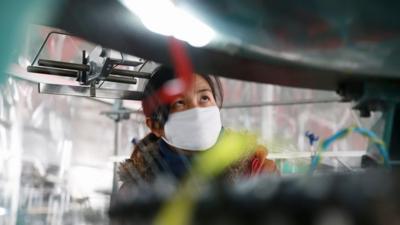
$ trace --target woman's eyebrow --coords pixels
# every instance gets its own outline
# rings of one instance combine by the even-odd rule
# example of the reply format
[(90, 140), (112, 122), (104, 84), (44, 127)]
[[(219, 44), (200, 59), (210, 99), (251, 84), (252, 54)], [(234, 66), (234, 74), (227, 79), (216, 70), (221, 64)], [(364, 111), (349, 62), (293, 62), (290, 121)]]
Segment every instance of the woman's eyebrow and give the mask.
[(199, 88), (201, 89), (197, 90), (197, 93), (204, 92), (212, 92), (210, 88)]

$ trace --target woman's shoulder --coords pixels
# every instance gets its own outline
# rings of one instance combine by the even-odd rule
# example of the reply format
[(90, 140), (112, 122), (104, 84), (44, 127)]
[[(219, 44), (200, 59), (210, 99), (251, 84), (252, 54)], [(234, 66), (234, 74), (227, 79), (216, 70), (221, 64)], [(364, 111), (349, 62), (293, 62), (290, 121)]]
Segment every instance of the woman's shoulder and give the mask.
[(274, 174), (279, 175), (279, 171), (274, 161), (270, 159), (268, 159), (268, 150), (266, 146), (264, 145), (258, 145), (250, 159), (249, 171), (249, 175), (253, 176), (258, 174), (265, 173)]
[[(264, 173), (274, 174), (279, 175), (279, 171), (274, 161), (269, 159), (268, 158), (268, 148), (264, 145), (257, 142), (254, 145), (249, 147), (249, 151), (251, 152), (248, 156), (244, 158), (235, 165), (234, 164), (233, 168), (241, 168), (239, 173), (243, 174), (247, 176), (253, 176)], [(250, 134), (252, 132), (244, 131), (236, 131), (232, 129), (226, 129), (223, 131), (227, 134), (235, 133)]]
[(136, 183), (140, 179), (148, 182), (152, 180), (154, 176), (151, 168), (154, 166), (156, 158), (159, 153), (158, 142), (157, 144), (158, 139), (154, 134), (149, 134), (146, 136), (136, 144), (132, 153), (129, 159), (126, 159), (119, 164), (118, 171), (120, 181), (124, 183)]

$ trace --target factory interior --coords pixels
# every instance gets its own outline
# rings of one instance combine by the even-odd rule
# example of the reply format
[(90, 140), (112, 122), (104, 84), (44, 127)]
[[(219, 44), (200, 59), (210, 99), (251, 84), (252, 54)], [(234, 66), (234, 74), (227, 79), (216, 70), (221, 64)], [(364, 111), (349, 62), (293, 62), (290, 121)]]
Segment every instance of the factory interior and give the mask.
[(138, 224), (171, 225), (210, 224), (239, 224), (382, 225), (400, 224), (400, 175), (397, 171), (400, 163), (400, 83), (400, 2), (389, 0), (344, 1), (324, 0), (297, 1), (289, 0), (274, 1), (118, 0), (16, 0), (1, 2), (0, 70), (0, 225)]

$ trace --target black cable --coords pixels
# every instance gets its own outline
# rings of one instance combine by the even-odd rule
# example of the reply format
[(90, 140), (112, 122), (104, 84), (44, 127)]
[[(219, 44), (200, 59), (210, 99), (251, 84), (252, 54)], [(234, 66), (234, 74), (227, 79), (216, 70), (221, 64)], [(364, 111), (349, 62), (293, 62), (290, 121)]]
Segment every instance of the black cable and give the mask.
[[(122, 52), (120, 52), (121, 58), (120, 64), (123, 64), (125, 60)], [(115, 69), (118, 65), (119, 64), (115, 64), (112, 69)]]
[(105, 80), (101, 81), (103, 82), (96, 88), (102, 88), (100, 87), (104, 84)]
[(71, 36), (70, 34), (62, 32), (56, 31), (52, 31), (50, 32), (49, 32), (41, 46), (38, 52), (35, 56), (31, 64), (31, 66), (33, 66), (43, 49), (49, 38), (52, 34), (59, 34), (64, 35)]
[(146, 60), (141, 66), (138, 70), (138, 72), (142, 72), (141, 71), (145, 65), (150, 61), (148, 60)]

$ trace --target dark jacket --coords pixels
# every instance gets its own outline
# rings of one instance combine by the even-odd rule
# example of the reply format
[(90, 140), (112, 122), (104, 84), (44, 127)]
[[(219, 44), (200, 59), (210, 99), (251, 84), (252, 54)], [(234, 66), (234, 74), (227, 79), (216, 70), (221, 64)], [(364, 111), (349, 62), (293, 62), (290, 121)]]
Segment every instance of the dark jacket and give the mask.
[[(165, 172), (165, 163), (161, 154), (159, 143), (160, 139), (154, 135), (150, 133), (137, 144), (130, 158), (120, 163), (118, 173), (122, 185), (119, 192), (126, 192), (133, 188), (141, 182), (146, 183), (152, 183), (158, 174)], [(253, 176), (262, 173), (270, 173), (279, 174), (278, 170), (274, 162), (271, 160), (266, 159), (267, 153), (267, 149), (263, 146), (257, 146), (254, 154), (229, 167), (222, 176), (228, 180), (232, 180), (237, 177), (244, 176)]]

